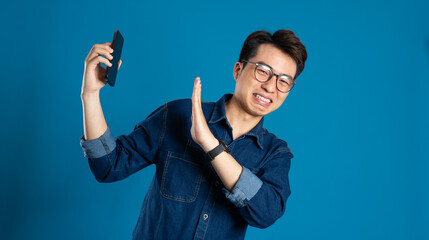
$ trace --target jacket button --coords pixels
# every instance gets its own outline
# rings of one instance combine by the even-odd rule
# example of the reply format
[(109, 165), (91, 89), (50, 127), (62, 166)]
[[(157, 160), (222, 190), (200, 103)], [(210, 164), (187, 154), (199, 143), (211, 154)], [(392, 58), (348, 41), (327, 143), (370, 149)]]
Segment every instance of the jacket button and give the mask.
[(203, 216), (204, 220), (207, 220), (209, 216), (207, 215), (209, 214), (204, 214)]

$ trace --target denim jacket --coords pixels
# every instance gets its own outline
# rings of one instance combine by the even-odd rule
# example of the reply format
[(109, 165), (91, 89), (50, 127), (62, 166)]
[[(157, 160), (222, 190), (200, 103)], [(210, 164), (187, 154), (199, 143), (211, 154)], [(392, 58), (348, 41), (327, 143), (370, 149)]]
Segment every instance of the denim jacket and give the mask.
[(217, 139), (223, 139), (231, 150), (231, 154), (243, 168), (242, 174), (231, 193), (225, 188), (208, 160), (204, 151), (193, 141), (190, 133), (192, 104), (190, 99), (176, 100), (165, 104), (156, 110), (143, 121), (137, 124), (131, 134), (113, 137), (109, 127), (103, 135), (96, 139), (87, 141), (82, 137), (80, 142), (93, 174), (99, 182), (114, 182), (125, 178), (151, 164), (156, 164), (156, 171), (144, 200), (136, 227), (133, 233), (133, 239), (243, 239), (248, 225), (260, 228), (265, 228), (271, 225), (284, 213), (287, 199), (290, 194), (288, 174), (293, 156), (286, 142), (278, 138), (263, 127), (263, 119), (249, 132), (232, 141), (232, 129), (225, 115), (225, 103), (233, 96), (227, 93), (216, 103), (202, 102), (202, 108), (210, 130)]

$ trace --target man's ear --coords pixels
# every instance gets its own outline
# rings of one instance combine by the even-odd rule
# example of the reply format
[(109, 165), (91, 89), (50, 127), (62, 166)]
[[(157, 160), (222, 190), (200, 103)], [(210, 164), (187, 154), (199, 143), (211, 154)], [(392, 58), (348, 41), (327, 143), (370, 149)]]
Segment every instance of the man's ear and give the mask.
[(238, 77), (242, 70), (242, 66), (243, 66), (241, 62), (236, 62), (234, 66), (233, 73), (234, 78), (236, 81)]

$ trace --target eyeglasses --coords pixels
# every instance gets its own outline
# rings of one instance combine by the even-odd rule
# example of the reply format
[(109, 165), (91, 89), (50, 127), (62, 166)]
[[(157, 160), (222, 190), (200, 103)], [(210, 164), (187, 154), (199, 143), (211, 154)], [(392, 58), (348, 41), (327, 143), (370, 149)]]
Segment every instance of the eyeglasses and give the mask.
[(292, 90), (292, 89), (296, 83), (292, 77), (288, 75), (284, 74), (280, 75), (276, 74), (274, 74), (272, 68), (269, 66), (265, 64), (258, 63), (252, 62), (245, 60), (241, 61), (244, 62), (250, 63), (256, 65), (254, 72), (254, 77), (255, 75), (256, 80), (262, 83), (268, 82), (273, 76), (276, 76), (276, 85), (277, 89), (281, 92), (286, 93)]

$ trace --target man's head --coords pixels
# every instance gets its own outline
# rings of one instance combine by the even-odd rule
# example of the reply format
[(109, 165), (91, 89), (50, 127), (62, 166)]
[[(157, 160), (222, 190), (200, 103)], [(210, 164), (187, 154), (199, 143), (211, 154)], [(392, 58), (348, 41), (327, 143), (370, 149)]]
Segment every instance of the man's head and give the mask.
[[(254, 116), (263, 116), (275, 110), (282, 105), (289, 92), (281, 85), (284, 79), (290, 83), (295, 83), (295, 79), (300, 75), (304, 68), (307, 57), (307, 53), (305, 47), (292, 31), (286, 30), (279, 30), (272, 35), (265, 31), (257, 31), (249, 35), (244, 44), (238, 62), (235, 64), (233, 73), (236, 80), (236, 87), (234, 92), (234, 96), (238, 101), (245, 111)], [(261, 68), (270, 71), (274, 74), (267, 82), (261, 82), (262, 78), (257, 76)]]

